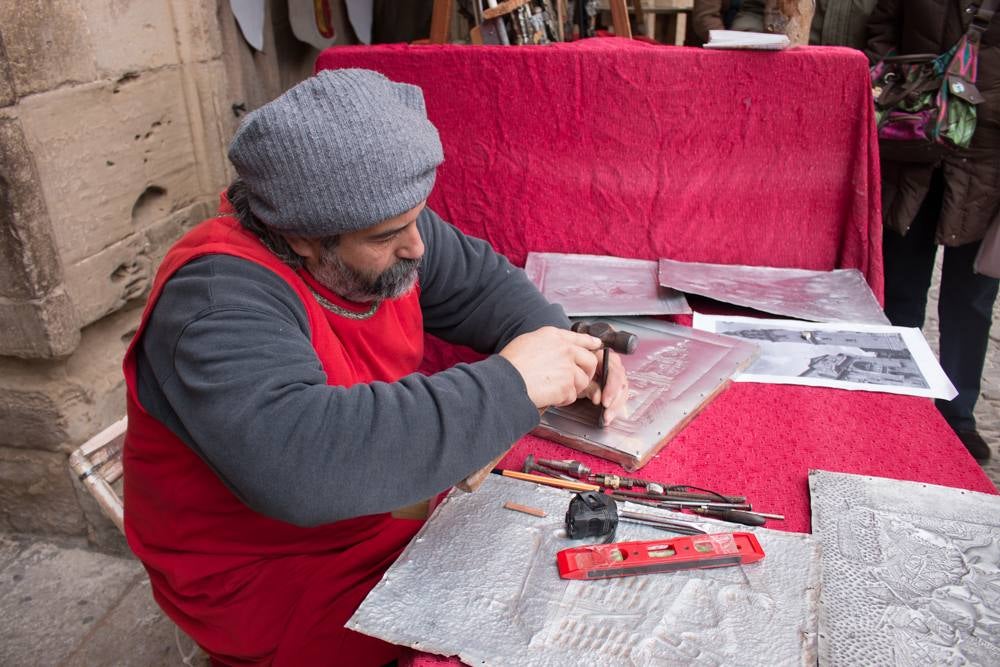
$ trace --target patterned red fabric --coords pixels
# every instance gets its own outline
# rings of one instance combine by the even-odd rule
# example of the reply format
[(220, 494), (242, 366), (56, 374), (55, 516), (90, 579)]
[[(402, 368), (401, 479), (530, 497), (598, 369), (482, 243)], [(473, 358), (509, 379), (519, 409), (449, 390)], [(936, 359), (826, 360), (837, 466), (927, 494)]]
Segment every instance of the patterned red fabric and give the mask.
[[(882, 300), (880, 196), (876, 140), (866, 58), (856, 51), (837, 48), (798, 48), (778, 53), (729, 52), (647, 45), (619, 39), (597, 39), (548, 47), (387, 46), (330, 48), (320, 56), (316, 68), (367, 67), (424, 88), (429, 115), (441, 133), (446, 155), (430, 203), (447, 221), (483, 238), (522, 267), (528, 251), (567, 252), (817, 269), (859, 268)], [(986, 492), (995, 489), (928, 400), (867, 392), (740, 383), (725, 390), (637, 475), (662, 482), (695, 484), (748, 495), (757, 509), (788, 516), (768, 527), (801, 532), (810, 530), (807, 474), (813, 468), (928, 482)], [(501, 462), (503, 467), (518, 468), (526, 455), (580, 459), (597, 471), (622, 472), (616, 465), (528, 436)], [(465, 354), (431, 343), (424, 368), (437, 368)], [(420, 655), (415, 663), (427, 666), (442, 660)]]

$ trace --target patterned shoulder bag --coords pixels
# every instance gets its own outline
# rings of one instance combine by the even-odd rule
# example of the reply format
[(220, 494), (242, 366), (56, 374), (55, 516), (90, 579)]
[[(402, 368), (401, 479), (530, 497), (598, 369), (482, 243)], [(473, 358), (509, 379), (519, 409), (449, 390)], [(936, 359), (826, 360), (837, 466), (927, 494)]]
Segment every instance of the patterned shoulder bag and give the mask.
[(999, 5), (1000, 0), (983, 0), (964, 35), (951, 49), (939, 55), (928, 54), (896, 55), (893, 50), (872, 67), (870, 73), (875, 104), (881, 155), (884, 159), (907, 162), (935, 162), (949, 146), (968, 148), (976, 127), (976, 106), (985, 100), (976, 86), (980, 41)]

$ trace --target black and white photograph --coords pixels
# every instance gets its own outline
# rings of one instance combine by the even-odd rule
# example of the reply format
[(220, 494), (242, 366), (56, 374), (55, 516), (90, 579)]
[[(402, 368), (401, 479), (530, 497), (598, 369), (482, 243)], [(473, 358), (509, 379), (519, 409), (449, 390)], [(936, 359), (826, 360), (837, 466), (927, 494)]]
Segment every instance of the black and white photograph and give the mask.
[(919, 330), (900, 327), (858, 324), (828, 324), (796, 321), (702, 315), (695, 313), (694, 328), (757, 342), (762, 350), (759, 359), (733, 380), (804, 385), (875, 391), (950, 399), (957, 393), (944, 374)]

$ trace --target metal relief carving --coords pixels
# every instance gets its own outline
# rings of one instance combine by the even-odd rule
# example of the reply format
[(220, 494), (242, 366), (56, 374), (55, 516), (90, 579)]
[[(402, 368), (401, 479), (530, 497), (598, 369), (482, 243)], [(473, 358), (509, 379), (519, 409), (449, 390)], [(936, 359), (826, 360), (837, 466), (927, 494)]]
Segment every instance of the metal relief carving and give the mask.
[[(555, 563), (557, 551), (583, 543), (567, 539), (561, 522), (572, 493), (491, 475), (476, 493), (454, 493), (442, 504), (346, 625), (350, 628), (398, 644), (441, 655), (456, 655), (467, 664), (536, 666), (585, 665), (813, 665), (816, 659), (816, 609), (819, 575), (818, 543), (812, 536), (754, 528), (767, 556), (753, 565), (591, 581), (560, 580)], [(616, 540), (661, 539), (666, 533), (640, 524), (620, 524)], [(548, 517), (540, 518), (502, 509), (507, 500), (546, 510)], [(732, 524), (696, 519), (691, 522), (709, 532), (732, 532)], [(652, 510), (676, 518), (688, 515)]]
[(683, 294), (659, 284), (656, 261), (652, 261), (604, 256), (531, 252), (527, 257), (525, 272), (549, 301), (560, 304), (569, 316), (603, 316), (685, 314), (692, 312)]
[(720, 301), (784, 316), (820, 322), (850, 322), (876, 324), (890, 324), (861, 272), (856, 269), (839, 269), (830, 271), (682, 262), (660, 258), (659, 263), (659, 284), (687, 293), (698, 294)]
[(830, 665), (899, 664), (1000, 665), (1000, 497), (934, 485), (812, 470), (810, 476), (814, 532), (823, 542), (823, 581), (820, 615), (820, 663)]
[(570, 406), (551, 408), (544, 413), (534, 433), (579, 450), (617, 462), (628, 470), (635, 470), (645, 464), (705, 405), (724, 387), (732, 376), (747, 366), (757, 355), (757, 346), (752, 343), (651, 319), (637, 318), (626, 320), (606, 319), (612, 326), (638, 334), (639, 346), (634, 354), (621, 357), (629, 379), (628, 417), (618, 418), (608, 427), (597, 427), (598, 408), (585, 399)]

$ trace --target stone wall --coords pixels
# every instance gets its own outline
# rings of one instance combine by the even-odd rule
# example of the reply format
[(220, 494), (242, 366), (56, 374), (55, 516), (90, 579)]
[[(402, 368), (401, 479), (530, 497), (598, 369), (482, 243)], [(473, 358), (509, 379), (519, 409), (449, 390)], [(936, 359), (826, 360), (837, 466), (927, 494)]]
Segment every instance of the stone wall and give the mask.
[[(209, 3), (180, 0), (0, 0), (0, 530), (88, 535), (99, 545), (118, 539), (67, 469), (67, 453), (125, 413), (120, 361), (135, 328), (157, 264), (173, 240), (214, 210), (219, 193), (233, 176), (224, 151), (240, 117), (310, 74), (317, 51), (292, 37), (285, 0), (269, 0), (263, 52), (255, 52), (245, 43), (225, 0)], [(334, 16), (339, 42), (351, 38), (341, 6)]]

